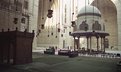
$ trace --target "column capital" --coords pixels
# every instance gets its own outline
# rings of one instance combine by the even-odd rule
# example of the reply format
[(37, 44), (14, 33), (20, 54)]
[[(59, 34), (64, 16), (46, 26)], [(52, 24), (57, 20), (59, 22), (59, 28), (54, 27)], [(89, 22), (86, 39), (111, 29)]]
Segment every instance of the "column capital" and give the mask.
[(99, 37), (100, 36), (96, 36), (97, 40)]
[(100, 36), (101, 38), (105, 38), (107, 36)]
[(86, 36), (86, 38), (89, 38), (91, 36)]

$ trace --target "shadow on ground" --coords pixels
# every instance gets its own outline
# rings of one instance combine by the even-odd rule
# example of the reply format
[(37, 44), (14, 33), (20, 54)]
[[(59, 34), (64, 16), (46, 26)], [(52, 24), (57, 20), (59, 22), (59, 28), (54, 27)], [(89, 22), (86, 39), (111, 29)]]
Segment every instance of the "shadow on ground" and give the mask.
[(33, 57), (33, 63), (21, 65), (0, 65), (0, 72), (118, 72), (117, 69), (117, 65), (116, 65), (117, 63), (120, 59), (103, 58), (89, 57), (81, 57), (69, 58), (66, 56), (60, 56), (50, 55), (46, 55), (38, 54), (40, 55), (34, 54)]

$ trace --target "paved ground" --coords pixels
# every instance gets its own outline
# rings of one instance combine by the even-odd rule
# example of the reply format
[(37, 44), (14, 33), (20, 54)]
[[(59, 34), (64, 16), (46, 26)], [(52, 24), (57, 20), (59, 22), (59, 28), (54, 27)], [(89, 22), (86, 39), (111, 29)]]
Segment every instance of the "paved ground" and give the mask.
[(8, 66), (2, 67), (4, 66), (0, 67), (0, 72), (120, 72), (118, 71), (117, 70), (117, 63), (120, 59), (121, 60), (120, 58), (109, 58), (93, 57), (81, 56), (73, 58), (70, 58), (66, 56), (49, 55), (44, 55), (40, 53), (33, 53), (33, 63), (28, 64), (24, 65)]

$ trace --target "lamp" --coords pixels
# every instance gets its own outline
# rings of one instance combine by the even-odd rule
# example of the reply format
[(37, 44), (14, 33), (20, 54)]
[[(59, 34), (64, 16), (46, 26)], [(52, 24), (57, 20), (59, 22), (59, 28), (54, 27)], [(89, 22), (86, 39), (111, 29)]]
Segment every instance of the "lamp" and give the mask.
[(53, 10), (49, 9), (48, 12), (47, 17), (50, 18), (54, 15), (51, 14), (53, 14)]
[(76, 25), (75, 21), (70, 22), (72, 23), (71, 26), (73, 27), (77, 26)]

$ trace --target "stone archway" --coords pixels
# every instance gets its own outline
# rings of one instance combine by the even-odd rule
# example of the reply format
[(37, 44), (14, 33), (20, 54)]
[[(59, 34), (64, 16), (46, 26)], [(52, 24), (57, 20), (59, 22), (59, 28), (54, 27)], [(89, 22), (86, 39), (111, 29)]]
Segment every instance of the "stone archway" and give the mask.
[[(100, 11), (102, 15), (102, 17), (105, 27), (105, 31), (109, 33), (111, 35), (108, 37), (109, 41), (109, 48), (113, 49), (117, 49), (118, 47), (118, 31), (117, 16), (117, 10), (115, 4), (110, 0), (103, 0), (105, 1), (99, 0), (94, 0), (92, 3), (92, 5), (96, 6)], [(113, 47), (113, 48), (110, 47), (114, 46)]]
[[(45, 47), (54, 46), (58, 46), (59, 42), (59, 39), (55, 37), (57, 36), (56, 33), (57, 35), (56, 28), (56, 23), (57, 25), (56, 21), (57, 22), (56, 20), (58, 20), (56, 14), (57, 16), (58, 11), (57, 13), (58, 9), (58, 5), (59, 7), (58, 2), (60, 1), (56, 0), (39, 0), (39, 9), (38, 24), (38, 29), (37, 33), (38, 33), (36, 37), (37, 37), (37, 47)], [(48, 18), (47, 13), (48, 15), (48, 10), (49, 10), (52, 9), (53, 11), (53, 17), (52, 18)], [(43, 24), (43, 29), (42, 27)]]

